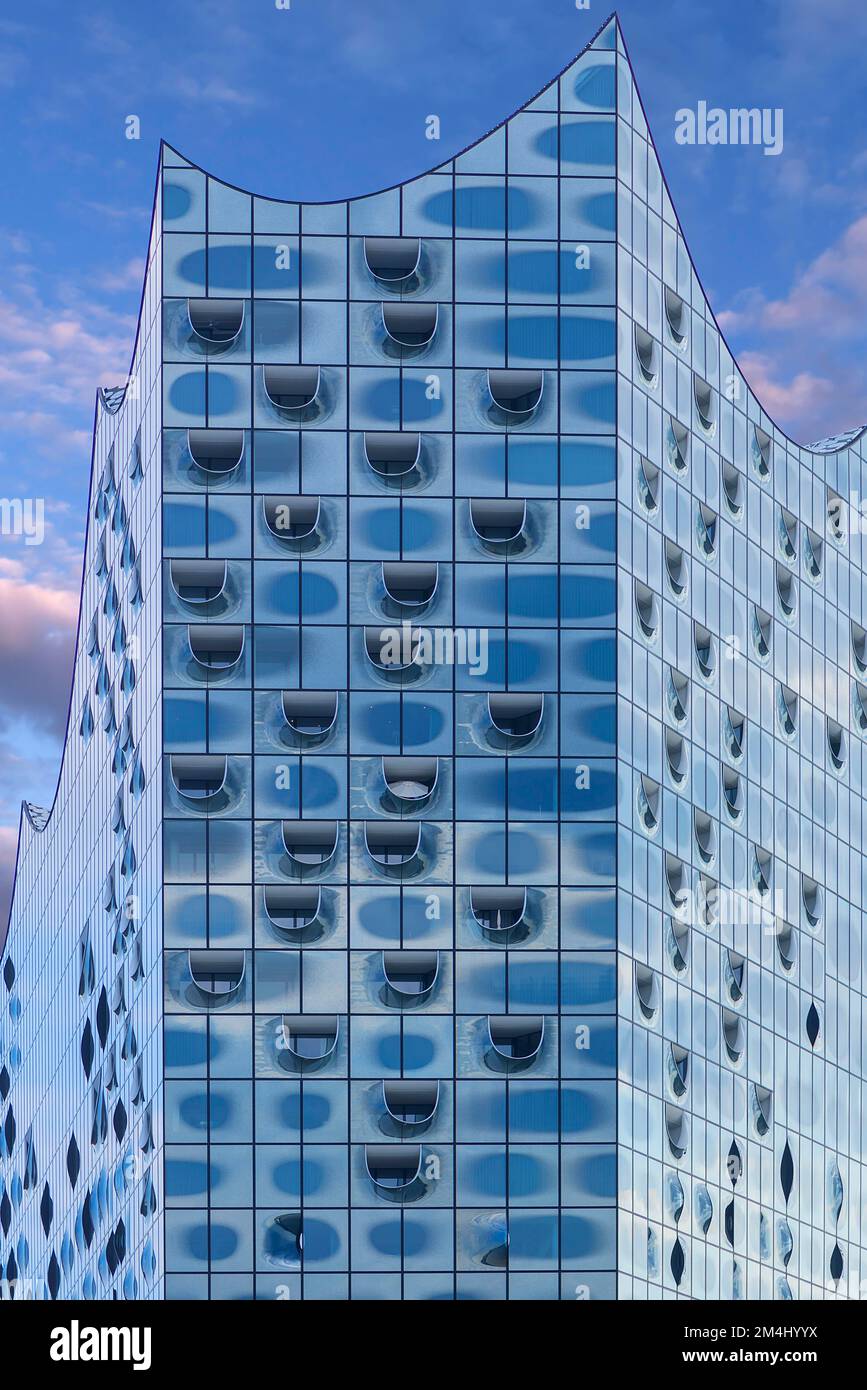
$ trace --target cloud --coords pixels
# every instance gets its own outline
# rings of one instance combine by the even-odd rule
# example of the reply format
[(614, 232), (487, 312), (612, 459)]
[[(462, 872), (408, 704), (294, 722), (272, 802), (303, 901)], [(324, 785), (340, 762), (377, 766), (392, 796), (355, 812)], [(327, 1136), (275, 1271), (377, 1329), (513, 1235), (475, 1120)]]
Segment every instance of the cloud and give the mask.
[(0, 573), (0, 732), (19, 717), (56, 738), (64, 734), (79, 593), (72, 588), (60, 589), (27, 580), (7, 562)]
[(17, 826), (0, 825), (0, 949), (5, 938), (6, 927), (11, 901), (11, 895), (17, 849), (18, 831)]

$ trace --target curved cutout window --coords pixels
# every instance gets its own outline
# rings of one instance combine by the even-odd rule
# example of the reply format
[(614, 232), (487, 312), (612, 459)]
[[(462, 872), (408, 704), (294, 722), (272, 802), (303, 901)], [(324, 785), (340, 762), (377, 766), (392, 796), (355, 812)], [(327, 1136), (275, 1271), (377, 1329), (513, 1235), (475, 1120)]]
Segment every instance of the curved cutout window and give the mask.
[(336, 852), (338, 841), (338, 822), (331, 820), (282, 820), (281, 833), (284, 849), (288, 857), (300, 868), (320, 868), (327, 864)]
[(770, 894), (773, 874), (773, 856), (769, 852), (754, 844), (752, 875), (753, 885), (759, 895), (765, 897)]
[(229, 563), (225, 560), (196, 559), (186, 560), (172, 559), (170, 563), (170, 576), (172, 587), (177, 597), (185, 603), (203, 605), (212, 602), (223, 594), (225, 589)]
[(752, 1105), (754, 1122), (757, 1133), (762, 1137), (768, 1134), (772, 1121), (772, 1092), (766, 1088), (754, 1083), (752, 1089)]
[(650, 385), (655, 384), (658, 378), (658, 354), (657, 345), (653, 337), (643, 328), (635, 323), (634, 328), (634, 341), (636, 357), (641, 375), (645, 382)]
[(828, 487), (826, 507), (829, 533), (836, 542), (842, 544), (846, 538), (845, 504), (842, 498)]
[(664, 307), (667, 324), (672, 341), (679, 347), (685, 343), (687, 335), (687, 317), (683, 299), (669, 288), (664, 287)]
[(483, 931), (492, 935), (509, 932), (523, 922), (527, 906), (527, 887), (494, 886), (496, 887), (471, 887), (470, 892), (470, 906), (473, 917)]
[(791, 619), (795, 614), (797, 607), (797, 583), (793, 574), (783, 565), (778, 563), (776, 569), (776, 584), (778, 599), (782, 613), (786, 619)]
[(793, 738), (797, 730), (798, 708), (798, 698), (797, 694), (781, 682), (777, 688), (777, 710), (780, 727), (785, 737)]
[(715, 554), (717, 545), (718, 517), (714, 511), (703, 503), (699, 503), (696, 515), (696, 531), (699, 547), (706, 558), (710, 558)]
[(645, 510), (650, 514), (656, 513), (659, 505), (660, 470), (645, 457), (640, 455), (637, 476), (637, 488), (640, 501)]
[(263, 496), (263, 512), (266, 525), (271, 534), (280, 540), (295, 541), (308, 538), (316, 533), (321, 513), (321, 499), (317, 496), (281, 495)]
[(369, 660), (374, 667), (385, 675), (398, 675), (408, 672), (419, 672), (423, 663), (420, 659), (422, 648), (422, 633), (417, 628), (407, 635), (408, 640), (401, 639), (399, 643), (395, 643), (393, 629), (368, 626), (364, 630), (365, 651)]
[(721, 897), (718, 883), (704, 874), (700, 874), (696, 904), (699, 920), (707, 930), (711, 930), (718, 926), (720, 921)]
[(365, 826), (365, 847), (373, 862), (384, 868), (405, 867), (413, 862), (420, 849), (422, 824), (418, 821), (393, 822), (389, 821), (366, 821)]
[(772, 439), (760, 426), (754, 425), (752, 447), (752, 455), (754, 467), (757, 474), (763, 480), (770, 476), (772, 463)]
[(439, 975), (440, 961), (439, 951), (396, 950), (382, 952), (383, 972), (389, 989), (402, 1001), (409, 999), (417, 1002), (428, 997), (434, 989)]
[(724, 803), (731, 820), (737, 822), (741, 818), (744, 808), (744, 801), (743, 784), (739, 775), (724, 765), (722, 778)]
[(655, 972), (648, 966), (636, 960), (635, 965), (635, 989), (640, 1011), (645, 1020), (649, 1022), (655, 1017), (659, 1007), (659, 987)]
[(226, 755), (210, 755), (172, 754), (169, 758), (171, 778), (176, 791), (186, 800), (201, 801), (209, 799), (219, 794), (225, 786), (228, 767), (228, 759)]
[(544, 1015), (489, 1015), (487, 1019), (488, 1034), (493, 1051), (505, 1061), (526, 1063), (535, 1059), (541, 1050), (544, 1038)]
[(714, 822), (705, 812), (695, 809), (693, 819), (693, 827), (695, 843), (700, 857), (705, 864), (710, 864), (714, 859), (716, 852), (716, 834)]
[(745, 960), (743, 956), (729, 948), (723, 953), (723, 969), (727, 987), (731, 1000), (737, 1004), (743, 997), (745, 978)]
[(839, 773), (845, 766), (847, 753), (845, 732), (841, 725), (829, 716), (826, 719), (826, 731), (829, 755), (832, 766)]
[(440, 1083), (436, 1080), (384, 1080), (382, 1084), (383, 1090), (383, 1103), (386, 1111), (396, 1123), (410, 1128), (431, 1123), (436, 1113), (439, 1099)]
[(542, 399), (544, 384), (544, 374), (543, 370), (511, 369), (500, 369), (488, 368), (487, 373), (487, 386), (490, 397), (494, 405), (506, 414), (516, 416), (527, 416), (538, 407)]
[(212, 671), (229, 671), (239, 663), (243, 654), (245, 642), (245, 630), (243, 626), (215, 624), (187, 625), (188, 641), (192, 657), (200, 665)]
[(740, 1015), (724, 1007), (721, 1011), (722, 1031), (725, 1048), (729, 1059), (733, 1064), (738, 1064), (743, 1054), (746, 1043), (746, 1032), (744, 1022)]
[(688, 967), (690, 948), (690, 930), (689, 925), (666, 917), (666, 933), (669, 958), (673, 968), (678, 974), (686, 971)]
[(815, 582), (821, 578), (822, 570), (824, 544), (821, 538), (809, 528), (805, 528), (804, 547), (804, 562), (809, 578)]
[(271, 884), (264, 887), (263, 894), (265, 912), (270, 922), (282, 932), (297, 933), (307, 930), (316, 922), (321, 906), (321, 889), (316, 886), (282, 885)]
[(383, 325), (387, 336), (397, 345), (404, 348), (420, 348), (428, 345), (434, 338), (438, 324), (439, 306), (435, 303), (396, 301), (384, 301), (381, 306)]
[(298, 737), (319, 738), (329, 733), (336, 723), (338, 710), (338, 694), (334, 691), (291, 690), (282, 692), (282, 712), (286, 724)]
[(724, 461), (722, 465), (722, 478), (723, 490), (728, 508), (731, 515), (736, 518), (742, 514), (744, 502), (744, 482), (742, 474), (730, 463)]
[(756, 653), (761, 660), (766, 660), (769, 656), (772, 648), (773, 622), (772, 616), (756, 605), (753, 605), (753, 620), (752, 633), (754, 646)]
[(421, 256), (421, 242), (419, 238), (409, 237), (376, 237), (364, 236), (364, 256), (368, 270), (375, 279), (391, 284), (399, 284), (411, 279), (418, 272)]
[(437, 562), (382, 561), (382, 580), (387, 596), (395, 603), (404, 608), (420, 608), (430, 603), (436, 594), (438, 585), (439, 571)]
[(649, 587), (636, 579), (634, 587), (634, 597), (636, 614), (641, 632), (647, 640), (652, 640), (655, 636), (659, 626), (659, 605), (657, 597)]
[(862, 733), (867, 732), (867, 686), (856, 680), (853, 684), (853, 714), (856, 725)]
[(267, 365), (263, 366), (263, 382), (265, 393), (273, 405), (280, 409), (297, 411), (306, 409), (313, 405), (318, 396), (321, 382), (321, 370), (320, 366), (298, 365)]
[(190, 326), (197, 337), (209, 344), (225, 346), (233, 342), (241, 332), (244, 320), (244, 301), (233, 299), (203, 298), (192, 298), (187, 301)]
[(810, 926), (814, 928), (818, 926), (821, 920), (823, 911), (823, 893), (821, 885), (815, 880), (802, 874), (802, 898), (805, 915)]
[(781, 507), (779, 513), (778, 537), (781, 554), (786, 561), (791, 562), (797, 558), (798, 550), (798, 520), (785, 509)]
[(670, 1151), (675, 1159), (680, 1159), (684, 1157), (687, 1151), (688, 1143), (688, 1119), (686, 1113), (677, 1106), (666, 1103), (665, 1108), (665, 1119), (666, 1133)]
[(681, 548), (667, 539), (664, 546), (665, 563), (668, 580), (672, 593), (678, 598), (684, 597), (688, 583), (688, 570), (684, 554)]
[(393, 1193), (408, 1189), (421, 1177), (422, 1149), (420, 1145), (405, 1144), (387, 1145), (365, 1144), (365, 1161), (367, 1173), (372, 1183), (377, 1187)]
[(792, 925), (784, 921), (778, 920), (775, 933), (777, 949), (782, 968), (788, 972), (794, 968), (797, 958), (797, 932)]
[(643, 774), (638, 779), (637, 801), (639, 822), (646, 833), (653, 834), (658, 829), (661, 791), (659, 784)]
[(672, 908), (678, 915), (682, 914), (688, 905), (689, 891), (687, 875), (684, 863), (671, 854), (665, 854), (665, 875), (668, 897)]
[(526, 500), (506, 498), (486, 498), (470, 500), (470, 519), (473, 530), (478, 538), (487, 545), (499, 547), (506, 546), (519, 540), (526, 524), (527, 512)]
[(336, 1050), (339, 1033), (339, 1019), (337, 1015), (283, 1015), (281, 1026), (281, 1046), (301, 1063), (314, 1063), (326, 1061)]
[(667, 430), (666, 443), (667, 456), (671, 467), (678, 473), (685, 473), (689, 467), (690, 437), (689, 430), (670, 416)]
[(524, 739), (533, 736), (540, 728), (544, 711), (544, 694), (492, 693), (487, 695), (488, 716), (492, 725), (500, 734), (513, 739)]
[[(689, 1051), (673, 1041), (669, 1046), (668, 1067), (670, 1083), (674, 1093), (679, 1099), (685, 1094), (688, 1086), (689, 1066)], [(683, 1196), (681, 1187), (678, 1220), (683, 1204)]]
[(725, 709), (723, 729), (724, 744), (729, 756), (734, 761), (740, 761), (744, 753), (746, 732), (747, 726), (745, 716), (741, 714), (731, 706), (726, 705)]
[(708, 680), (712, 677), (715, 667), (715, 648), (713, 636), (707, 628), (697, 622), (693, 624), (695, 654), (699, 668), (703, 676)]
[(384, 780), (388, 790), (395, 799), (406, 804), (425, 802), (432, 796), (437, 786), (439, 761), (437, 757), (412, 757), (386, 756), (382, 759), (382, 771)]
[(688, 772), (688, 763), (685, 739), (671, 730), (665, 730), (665, 744), (667, 765), (672, 782), (677, 786), (681, 786), (685, 783)]
[(246, 962), (244, 951), (198, 950), (189, 950), (188, 955), (189, 971), (194, 984), (201, 992), (214, 998), (227, 998), (238, 991), (244, 979)]
[(852, 620), (851, 625), (851, 642), (855, 666), (860, 674), (867, 674), (867, 630)]
[(703, 429), (708, 433), (712, 433), (715, 427), (716, 409), (715, 394), (710, 384), (698, 375), (694, 373), (693, 382), (694, 400), (698, 416)]
[(817, 1009), (815, 1003), (811, 1001), (805, 1022), (806, 1031), (811, 1047), (815, 1047), (817, 1041), (819, 1037), (821, 1026), (821, 1020)]
[(204, 472), (215, 477), (225, 477), (239, 467), (244, 456), (245, 446), (244, 430), (190, 429), (187, 433), (188, 451), (195, 465)]
[(406, 478), (416, 470), (421, 457), (421, 434), (395, 431), (391, 432), (365, 432), (364, 437), (364, 447), (367, 464), (381, 478), (391, 481)]
[(667, 689), (667, 704), (672, 718), (679, 724), (686, 722), (689, 712), (689, 678), (673, 668), (669, 666)]

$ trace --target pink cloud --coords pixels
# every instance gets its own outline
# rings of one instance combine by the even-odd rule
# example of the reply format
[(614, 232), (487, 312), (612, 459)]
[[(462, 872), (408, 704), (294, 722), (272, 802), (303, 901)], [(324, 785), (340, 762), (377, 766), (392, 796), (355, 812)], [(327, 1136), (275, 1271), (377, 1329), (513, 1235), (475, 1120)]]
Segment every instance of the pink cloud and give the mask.
[(78, 606), (78, 592), (71, 589), (52, 589), (38, 583), (23, 581), (19, 572), (10, 574), (6, 565), (4, 573), (0, 573), (0, 727), (9, 720), (22, 717), (56, 735), (64, 733)]

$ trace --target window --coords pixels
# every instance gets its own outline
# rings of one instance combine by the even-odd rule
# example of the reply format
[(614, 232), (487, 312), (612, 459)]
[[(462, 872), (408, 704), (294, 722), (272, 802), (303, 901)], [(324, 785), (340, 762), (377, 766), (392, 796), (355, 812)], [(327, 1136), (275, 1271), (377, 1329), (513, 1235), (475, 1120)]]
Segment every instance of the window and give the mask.
[(384, 301), (381, 306), (383, 325), (388, 338), (400, 348), (420, 348), (428, 345), (433, 339), (437, 331), (439, 305), (412, 301)]
[(637, 475), (637, 487), (639, 500), (645, 511), (653, 515), (658, 510), (659, 502), (659, 469), (643, 456), (639, 456)]
[(486, 1057), (486, 1062), (491, 1070), (510, 1070), (510, 1064), (516, 1069), (531, 1064), (541, 1052), (544, 1039), (544, 1015), (488, 1015), (487, 1028), (491, 1051)]
[(484, 934), (495, 939), (511, 932), (523, 923), (527, 909), (527, 889), (519, 887), (498, 886), (494, 887), (474, 887), (470, 889), (470, 908), (474, 919)]
[(317, 533), (321, 515), (321, 499), (316, 496), (282, 496), (271, 495), (263, 497), (263, 511), (266, 525), (271, 534), (280, 540), (289, 542), (309, 539)]
[(772, 460), (772, 444), (771, 437), (762, 429), (755, 424), (753, 430), (752, 453), (753, 465), (759, 478), (764, 481), (770, 476)]
[(428, 801), (433, 796), (438, 780), (438, 757), (405, 757), (387, 756), (382, 758), (382, 775), (388, 791), (400, 810), (412, 811)]
[(438, 951), (423, 951), (399, 950), (382, 952), (382, 966), (386, 984), (386, 1002), (398, 1007), (404, 1007), (408, 1002), (417, 1003), (422, 1002), (429, 998), (435, 987), (439, 975), (440, 959)]
[(687, 336), (687, 312), (682, 298), (666, 286), (664, 292), (664, 307), (666, 320), (671, 340), (679, 348), (684, 346)]
[(498, 733), (511, 740), (531, 738), (541, 727), (544, 710), (544, 695), (532, 693), (523, 694), (515, 693), (491, 693), (487, 695), (488, 716), (492, 726)]
[(273, 405), (282, 410), (300, 412), (312, 406), (319, 395), (321, 383), (321, 370), (319, 366), (287, 366), (265, 365), (263, 369), (263, 382), (265, 393)]
[(473, 531), (481, 542), (496, 553), (502, 553), (521, 538), (527, 519), (527, 504), (525, 500), (506, 498), (486, 498), (470, 500), (470, 518)]
[(526, 416), (538, 407), (542, 399), (544, 383), (544, 373), (540, 370), (510, 369), (497, 369), (489, 368), (487, 374), (488, 391), (494, 406), (505, 414), (512, 416)]
[(364, 237), (364, 257), (369, 272), (376, 279), (402, 290), (407, 289), (406, 282), (412, 280), (418, 272), (421, 258), (421, 242), (419, 238), (405, 237)]
[(635, 352), (640, 374), (646, 384), (655, 385), (658, 379), (658, 351), (655, 339), (645, 330), (635, 323), (634, 334)]
[(196, 337), (207, 344), (224, 347), (230, 345), (240, 334), (244, 319), (244, 301), (231, 299), (199, 298), (188, 300), (188, 314), (191, 328)]
[(744, 487), (743, 475), (731, 464), (724, 461), (722, 465), (722, 481), (725, 498), (730, 514), (736, 518), (740, 517), (743, 511)]
[(369, 467), (384, 481), (390, 483), (405, 483), (419, 478), (418, 467), (421, 455), (421, 437), (420, 433), (394, 432), (365, 432), (364, 437), (365, 457)]
[(264, 908), (269, 921), (282, 932), (289, 934), (304, 932), (316, 923), (321, 907), (321, 888), (317, 886), (269, 884), (263, 888)]
[(245, 628), (240, 626), (217, 624), (204, 624), (202, 625), (189, 625), (187, 629), (189, 647), (193, 659), (201, 666), (211, 671), (218, 672), (230, 671), (238, 665), (243, 654), (245, 642)]
[(671, 416), (669, 420), (666, 436), (666, 452), (669, 463), (673, 470), (678, 473), (685, 473), (689, 465), (690, 439), (689, 431)]
[(438, 564), (434, 562), (420, 562), (394, 561), (382, 563), (382, 580), (387, 598), (400, 608), (421, 608), (430, 603), (436, 593), (438, 582)]
[(381, 868), (389, 869), (408, 867), (415, 859), (420, 849), (422, 825), (419, 821), (398, 822), (392, 821), (366, 821), (365, 826), (365, 846), (372, 861)]
[(282, 820), (281, 831), (284, 849), (293, 866), (300, 870), (307, 868), (318, 869), (324, 867), (336, 852), (338, 840), (338, 822), (327, 820)]
[(323, 738), (332, 730), (337, 720), (338, 708), (337, 692), (295, 690), (282, 692), (281, 700), (283, 717), (287, 726), (300, 738), (313, 741)]
[(715, 394), (709, 383), (694, 373), (693, 381), (694, 399), (699, 421), (705, 432), (711, 434), (715, 431), (716, 407)]
[(228, 430), (210, 429), (198, 430), (190, 429), (187, 433), (188, 451), (193, 461), (199, 469), (215, 478), (226, 477), (238, 468), (244, 456), (245, 448), (245, 436), (243, 430)]

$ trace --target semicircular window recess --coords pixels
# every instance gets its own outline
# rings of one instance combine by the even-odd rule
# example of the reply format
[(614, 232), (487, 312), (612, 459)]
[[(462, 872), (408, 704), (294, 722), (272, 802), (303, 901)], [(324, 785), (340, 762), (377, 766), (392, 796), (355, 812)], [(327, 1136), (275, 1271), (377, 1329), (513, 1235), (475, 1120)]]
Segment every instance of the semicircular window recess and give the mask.
[(493, 728), (500, 734), (511, 739), (528, 739), (537, 733), (541, 726), (544, 712), (544, 694), (534, 693), (490, 692), (487, 697), (488, 717)]
[(694, 622), (693, 627), (695, 655), (700, 672), (706, 679), (710, 679), (714, 674), (716, 658), (714, 638), (708, 629), (701, 624)]
[(430, 1124), (436, 1115), (440, 1092), (439, 1080), (425, 1080), (390, 1079), (382, 1081), (383, 1104), (386, 1112), (394, 1122), (404, 1127), (416, 1129)]
[(635, 989), (640, 1011), (646, 1021), (652, 1021), (659, 1009), (660, 995), (657, 977), (654, 971), (648, 966), (636, 960), (634, 968)]
[(856, 680), (853, 684), (853, 715), (856, 726), (863, 733), (867, 733), (867, 686)]
[(635, 323), (634, 328), (634, 338), (635, 352), (641, 378), (649, 385), (655, 385), (658, 379), (658, 350), (656, 342), (650, 333)]
[(526, 887), (499, 886), (481, 887), (470, 888), (470, 906), (473, 918), (481, 930), (490, 937), (495, 939), (509, 933), (524, 923), (528, 900)]
[(422, 648), (422, 632), (418, 629), (413, 630), (398, 642), (395, 641), (393, 629), (370, 626), (364, 628), (364, 642), (367, 658), (378, 671), (387, 676), (420, 675), (424, 664), (421, 658)]
[(824, 546), (822, 538), (809, 528), (804, 528), (804, 564), (807, 574), (811, 581), (816, 582), (822, 577), (822, 570)]
[(513, 544), (521, 539), (527, 520), (527, 500), (507, 498), (484, 498), (470, 500), (470, 519), (473, 532), (485, 545), (499, 549)]
[(666, 853), (664, 869), (668, 899), (673, 911), (680, 916), (687, 910), (689, 899), (689, 888), (687, 872), (684, 863), (669, 853)]
[(201, 993), (215, 999), (226, 999), (237, 993), (243, 983), (246, 967), (246, 958), (244, 950), (189, 950), (188, 955), (188, 967), (193, 983)]
[(321, 384), (321, 368), (317, 365), (273, 365), (265, 364), (262, 369), (264, 390), (271, 403), (278, 409), (292, 411), (302, 411), (311, 407), (318, 398)]
[(665, 567), (670, 588), (675, 598), (681, 598), (685, 595), (688, 585), (688, 568), (683, 550), (672, 541), (666, 540), (664, 546)]
[(716, 421), (716, 399), (714, 390), (708, 382), (694, 372), (693, 377), (693, 391), (696, 410), (700, 424), (706, 433), (711, 434), (715, 431)]
[(753, 886), (758, 894), (763, 897), (768, 896), (771, 890), (773, 875), (773, 855), (759, 846), (753, 845), (752, 882)]
[(263, 887), (263, 899), (265, 912), (272, 925), (282, 932), (293, 934), (307, 932), (317, 921), (321, 906), (321, 888), (317, 886), (270, 884)]
[(782, 968), (788, 972), (794, 968), (797, 958), (797, 933), (795, 928), (789, 923), (779, 918), (776, 924), (775, 937), (778, 954)]
[(228, 560), (197, 559), (185, 560), (172, 559), (170, 563), (170, 575), (172, 587), (178, 598), (187, 604), (204, 605), (213, 602), (224, 594), (228, 571)]
[(382, 952), (382, 967), (385, 980), (393, 1002), (402, 1005), (408, 1002), (419, 1003), (428, 999), (437, 984), (440, 968), (440, 951), (395, 950)]
[(669, 666), (666, 697), (669, 712), (676, 723), (682, 724), (688, 719), (690, 699), (689, 678), (674, 668)]
[(833, 769), (838, 773), (842, 771), (845, 766), (847, 757), (847, 747), (845, 729), (837, 722), (827, 715), (826, 720), (826, 733), (829, 757)]
[(773, 619), (771, 615), (757, 605), (753, 605), (753, 613), (752, 634), (754, 647), (757, 655), (761, 660), (766, 660), (771, 652), (773, 636)]
[(841, 496), (828, 487), (826, 503), (827, 521), (829, 533), (838, 544), (844, 544), (847, 533), (846, 518), (846, 505)]
[(437, 591), (439, 580), (439, 562), (383, 561), (381, 569), (383, 586), (387, 597), (402, 608), (420, 608), (429, 604), (433, 599)]
[(693, 815), (693, 831), (696, 847), (700, 858), (705, 865), (711, 864), (716, 854), (716, 830), (714, 820), (706, 813), (695, 807)]
[(420, 821), (366, 821), (364, 830), (365, 848), (372, 861), (380, 867), (388, 869), (409, 867), (415, 861), (420, 849), (422, 825)]
[(676, 346), (681, 347), (685, 344), (687, 337), (687, 312), (683, 299), (676, 293), (666, 286), (664, 290), (664, 310), (670, 336)]
[(854, 663), (859, 674), (867, 674), (867, 630), (852, 620), (850, 624), (851, 636), (851, 641)]
[(321, 498), (317, 496), (283, 495), (263, 495), (263, 514), (268, 531), (278, 539), (284, 541), (294, 541), (305, 540), (316, 535), (321, 515)]
[(689, 1051), (677, 1043), (671, 1042), (669, 1047), (668, 1066), (669, 1078), (673, 1093), (679, 1098), (684, 1096), (688, 1087), (689, 1067)]
[(299, 870), (324, 868), (333, 857), (337, 849), (339, 832), (338, 822), (333, 820), (282, 820), (281, 825), (281, 835), (285, 854)]
[(541, 1051), (544, 1040), (544, 1015), (487, 1015), (487, 1030), (490, 1047), (496, 1057), (508, 1064), (528, 1065), (536, 1059)]
[(689, 925), (666, 916), (666, 937), (669, 960), (676, 973), (681, 974), (687, 970), (689, 962), (690, 948), (690, 930)]
[(686, 743), (682, 736), (669, 729), (665, 729), (665, 740), (666, 762), (671, 780), (675, 786), (681, 787), (685, 783), (688, 773), (688, 760)]
[(287, 726), (299, 737), (313, 739), (322, 738), (332, 730), (336, 722), (338, 713), (338, 696), (336, 691), (296, 690), (284, 690), (281, 696), (282, 715)]
[(758, 426), (754, 424), (752, 443), (752, 458), (755, 471), (760, 479), (765, 480), (770, 476), (772, 468), (772, 441), (770, 435)]
[(729, 1059), (733, 1064), (738, 1064), (743, 1054), (746, 1043), (746, 1034), (744, 1021), (739, 1014), (723, 1006), (721, 1010), (722, 1031), (725, 1049)]
[(421, 1145), (407, 1144), (383, 1145), (365, 1144), (365, 1163), (368, 1176), (376, 1188), (385, 1193), (406, 1195), (420, 1181), (423, 1153)]
[(752, 1103), (753, 1119), (758, 1136), (763, 1137), (769, 1133), (772, 1122), (772, 1091), (756, 1083), (752, 1083)]
[(413, 237), (382, 237), (364, 236), (364, 257), (369, 272), (378, 281), (400, 288), (403, 283), (412, 279), (418, 273), (421, 257), (421, 239)]
[(717, 546), (717, 536), (719, 519), (716, 513), (703, 503), (699, 503), (696, 512), (696, 534), (699, 547), (703, 555), (709, 559), (715, 555)]
[(237, 339), (243, 327), (245, 306), (243, 300), (237, 299), (203, 298), (189, 298), (187, 302), (189, 322), (193, 333), (201, 340), (210, 345), (227, 346)]
[(245, 629), (243, 625), (229, 625), (213, 624), (188, 625), (187, 629), (189, 649), (193, 658), (200, 666), (212, 671), (225, 672), (231, 670), (239, 664), (243, 655), (245, 644)]
[(666, 1102), (665, 1109), (665, 1121), (666, 1133), (670, 1152), (675, 1159), (682, 1159), (687, 1152), (689, 1132), (688, 1118), (685, 1112), (681, 1108)]
[(384, 480), (392, 482), (407, 480), (417, 472), (421, 456), (421, 433), (393, 431), (389, 432), (365, 432), (364, 437), (365, 459), (371, 470)]
[(426, 302), (395, 300), (382, 302), (381, 307), (383, 326), (389, 339), (401, 348), (419, 349), (431, 343), (437, 331), (439, 316), (439, 304)]
[(282, 1015), (280, 1039), (281, 1050), (287, 1053), (300, 1064), (314, 1065), (323, 1063), (333, 1055), (337, 1046), (339, 1034), (339, 1016), (333, 1015), (297, 1014), (299, 1015)]
[(217, 796), (225, 787), (228, 769), (228, 757), (224, 755), (172, 754), (169, 760), (172, 783), (179, 796), (189, 801), (206, 801)]
[(730, 463), (724, 461), (722, 465), (722, 482), (724, 495), (729, 512), (734, 518), (738, 518), (742, 515), (744, 503), (744, 482), (743, 475)]
[(488, 368), (487, 373), (487, 389), (493, 405), (506, 414), (515, 417), (526, 417), (539, 406), (542, 399), (544, 386), (544, 372), (540, 369), (518, 369)]
[(723, 736), (725, 748), (730, 758), (734, 761), (739, 762), (744, 754), (747, 724), (745, 716), (729, 705), (724, 705)]
[(203, 472), (214, 478), (226, 477), (237, 469), (243, 460), (245, 449), (245, 436), (243, 430), (197, 429), (188, 429), (187, 434), (187, 445), (190, 456), (197, 467)]
[(389, 755), (382, 758), (382, 771), (383, 779), (391, 796), (405, 808), (411, 809), (428, 801), (433, 795), (437, 787), (439, 771), (439, 761), (437, 757), (423, 756), (410, 757)]
[(637, 489), (640, 502), (646, 512), (653, 514), (657, 512), (659, 506), (660, 470), (644, 456), (640, 454), (637, 471)]
[(797, 694), (783, 683), (778, 683), (777, 690), (777, 711), (779, 724), (783, 735), (787, 738), (793, 738), (797, 732), (799, 700)]
[(638, 779), (637, 796), (637, 809), (639, 822), (643, 830), (649, 835), (654, 834), (659, 826), (661, 794), (661, 789), (659, 784), (642, 773)]
[(794, 575), (785, 565), (778, 563), (776, 567), (776, 585), (778, 600), (782, 614), (788, 621), (793, 618), (797, 609), (797, 582)]
[(669, 463), (674, 471), (681, 474), (686, 472), (689, 466), (690, 446), (690, 431), (670, 415), (666, 435), (666, 452)]
[(659, 628), (660, 615), (658, 598), (648, 586), (639, 580), (634, 581), (634, 598), (636, 615), (640, 630), (645, 639), (649, 641), (653, 640)]
[(808, 924), (813, 928), (817, 927), (821, 921), (823, 912), (823, 903), (824, 899), (822, 887), (816, 880), (806, 875), (802, 875), (801, 882), (802, 899), (804, 911)]
[(739, 774), (724, 765), (722, 779), (724, 804), (731, 820), (736, 822), (740, 820), (743, 814), (744, 802), (743, 784)]
[(796, 517), (780, 506), (779, 513), (778, 536), (781, 555), (789, 564), (797, 559), (798, 551), (798, 533), (799, 525)]

